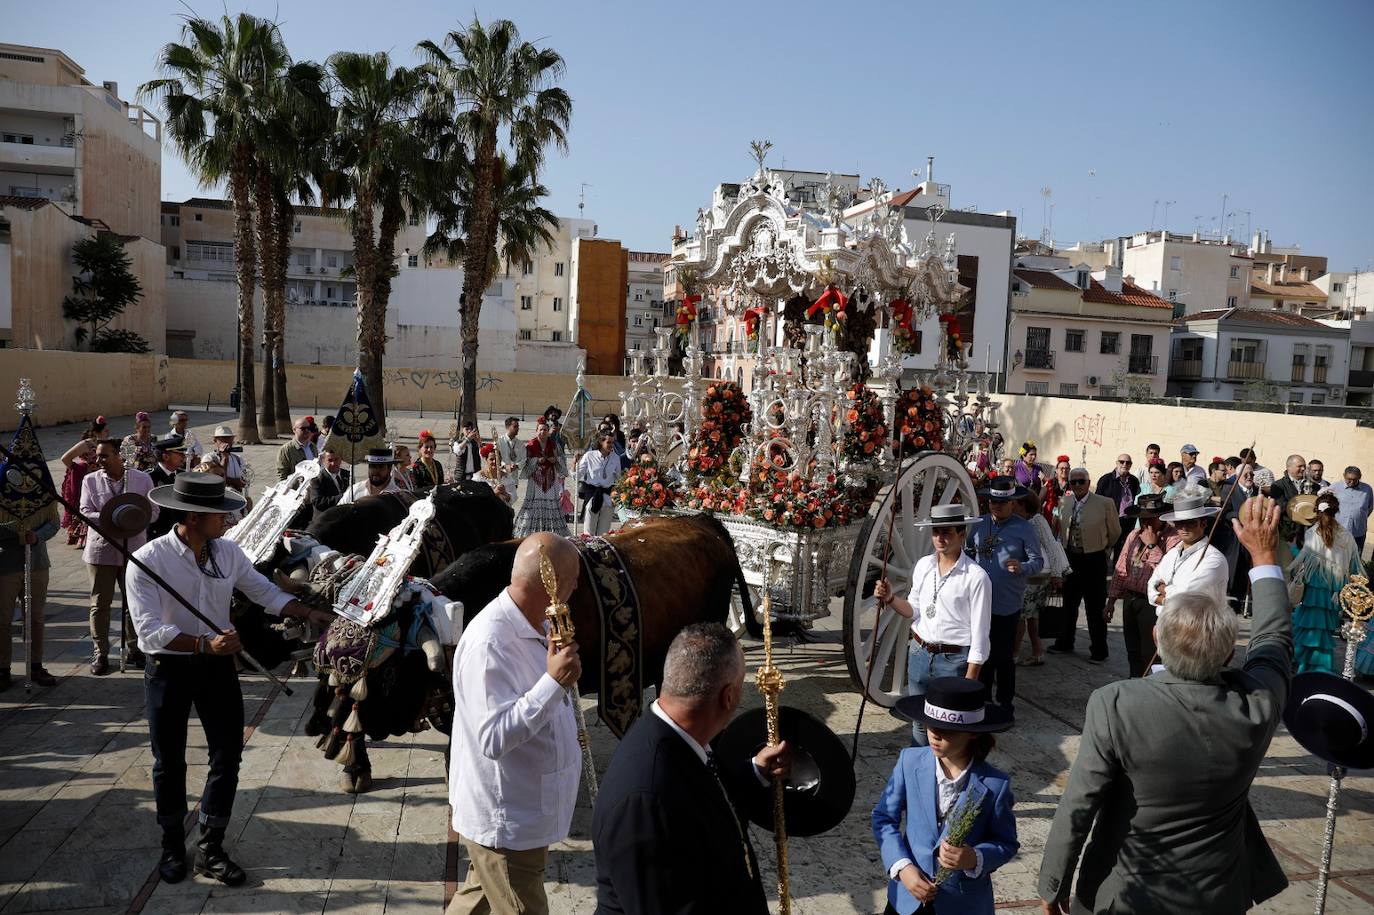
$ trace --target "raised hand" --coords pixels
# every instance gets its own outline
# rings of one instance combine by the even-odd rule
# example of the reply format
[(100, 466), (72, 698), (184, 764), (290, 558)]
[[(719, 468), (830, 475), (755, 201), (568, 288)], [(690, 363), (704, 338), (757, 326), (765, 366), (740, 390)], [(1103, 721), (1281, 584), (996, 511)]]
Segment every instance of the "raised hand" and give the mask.
[(1254, 567), (1277, 564), (1278, 525), (1281, 512), (1279, 507), (1272, 499), (1256, 496), (1246, 500), (1231, 523), (1238, 539), (1249, 553)]

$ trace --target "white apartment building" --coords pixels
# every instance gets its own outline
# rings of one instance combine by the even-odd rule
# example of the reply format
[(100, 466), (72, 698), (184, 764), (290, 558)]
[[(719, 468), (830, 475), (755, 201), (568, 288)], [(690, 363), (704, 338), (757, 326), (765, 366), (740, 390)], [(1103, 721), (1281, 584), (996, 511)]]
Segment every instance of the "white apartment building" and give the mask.
[(1140, 287), (1174, 304), (1178, 316), (1205, 311), (1249, 307), (1252, 260), (1243, 243), (1237, 243), (1228, 236), (1218, 239), (1204, 238), (1200, 233), (1181, 235), (1164, 231), (1148, 231), (1104, 243), (1107, 247), (1116, 246), (1123, 275)]
[(669, 253), (629, 251), (625, 309), (626, 325), (626, 350), (651, 349), (655, 342), (654, 329), (674, 323), (675, 318), (672, 303), (665, 304), (663, 295), (664, 285), (664, 270), (670, 259)]
[(1344, 404), (1348, 371), (1350, 329), (1329, 326), (1296, 313), (1251, 308), (1215, 310), (1186, 315), (1173, 327), (1169, 390), (1175, 396), (1234, 401), (1272, 397), (1295, 404)]
[(571, 343), (573, 338), (571, 320), (573, 241), (579, 238), (594, 238), (597, 234), (597, 227), (594, 221), (584, 219), (560, 218), (558, 227), (554, 232), (555, 240), (551, 249), (541, 248), (535, 260), (527, 265), (513, 265), (509, 271), (514, 282), (518, 335), (520, 340), (547, 343)]

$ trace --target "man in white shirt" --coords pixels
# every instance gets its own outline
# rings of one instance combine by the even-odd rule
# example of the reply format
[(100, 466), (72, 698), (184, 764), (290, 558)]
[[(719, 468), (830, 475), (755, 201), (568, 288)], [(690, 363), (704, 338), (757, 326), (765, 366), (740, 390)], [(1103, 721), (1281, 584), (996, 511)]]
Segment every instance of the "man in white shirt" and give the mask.
[(365, 497), (400, 492), (392, 472), (395, 461), (394, 453), (389, 447), (369, 449), (366, 459), (367, 477), (353, 484), (340, 500), (338, 504), (349, 504)]
[(1198, 448), (1191, 443), (1183, 445), (1180, 451), (1180, 461), (1183, 465), (1185, 473), (1185, 480), (1205, 486), (1207, 482), (1207, 474), (1206, 469), (1197, 463)]
[(187, 455), (187, 466), (193, 466), (199, 462), (204, 450), (194, 431), (189, 428), (189, 414), (183, 410), (175, 410), (171, 415), (171, 433), (180, 436), (184, 443)]
[(136, 564), (130, 563), (127, 573), (129, 615), (146, 658), (145, 687), (150, 738), (154, 760), (152, 773), (157, 819), (162, 831), (162, 851), (158, 868), (162, 880), (174, 884), (185, 878), (186, 746), (190, 711), (194, 705), (208, 743), (209, 770), (199, 808), (200, 835), (194, 870), (230, 886), (242, 884), (247, 875), (225, 854), (222, 843), (231, 817), (243, 742), (244, 712), (234, 656), (241, 646), (230, 620), (231, 595), (236, 588), (272, 614), (305, 617), (313, 613), (258, 573), (237, 545), (222, 538), (227, 513), (242, 509), (245, 500), (212, 473), (181, 473), (173, 484), (153, 488), (148, 498), (163, 509), (186, 513), (171, 531), (137, 549), (134, 557), (156, 573), (220, 629), (219, 635), (179, 603)]
[(1210, 491), (1190, 484), (1175, 494), (1172, 511), (1161, 516), (1161, 520), (1174, 527), (1180, 542), (1167, 552), (1148, 581), (1146, 595), (1151, 605), (1163, 612), (1166, 598), (1186, 591), (1203, 593), (1215, 600), (1218, 606), (1226, 606), (1229, 570), (1225, 555), (1208, 543), (1208, 534), (1213, 518), (1221, 509), (1210, 505)]
[(614, 451), (615, 439), (613, 431), (598, 434), (597, 447), (587, 452), (578, 463), (575, 476), (579, 484), (578, 497), (583, 503), (583, 516), (585, 533), (598, 536), (609, 532), (615, 513), (610, 493), (622, 470), (621, 458)]
[(576, 643), (555, 652), (546, 634), (549, 597), (539, 574), (540, 549), (546, 551), (558, 577), (558, 600), (566, 600), (576, 586), (581, 564), (576, 548), (566, 539), (542, 532), (525, 538), (517, 551), (510, 585), (475, 617), (460, 637), (453, 663), (455, 706), (448, 784), (453, 823), (470, 861), (466, 881), (456, 890), (447, 915), (473, 915), (490, 912), (548, 913), (543, 877), (548, 846), (568, 836), (582, 765), (571, 691), (582, 671)]
[[(980, 519), (966, 517), (962, 504), (933, 505), (929, 522), (935, 553), (918, 559), (911, 576), (912, 586), (906, 598), (897, 597), (887, 579), (879, 581), (873, 593), (877, 601), (912, 621), (907, 668), (907, 694), (924, 693), (927, 682), (937, 677), (960, 676), (976, 680), (989, 656), (992, 609), (992, 583), (987, 573), (963, 552), (969, 526)], [(928, 745), (924, 727), (913, 726), (913, 739), (921, 746)]]

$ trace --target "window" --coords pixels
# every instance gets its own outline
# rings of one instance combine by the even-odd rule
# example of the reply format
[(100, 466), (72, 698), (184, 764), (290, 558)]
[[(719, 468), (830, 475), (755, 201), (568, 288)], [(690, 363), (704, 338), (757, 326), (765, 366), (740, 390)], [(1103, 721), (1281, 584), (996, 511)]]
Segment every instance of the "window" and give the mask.
[(331, 285), (325, 287), (326, 293), (326, 299), (331, 300), (336, 299), (336, 287)]
[(635, 314), (633, 317), (633, 326), (638, 327), (642, 327), (643, 316), (639, 314)]
[(334, 254), (327, 254), (325, 257), (325, 265), (331, 268), (334, 268), (338, 266), (338, 257)]
[(32, 135), (9, 133), (5, 133), (0, 138), (6, 143), (12, 143), (26, 145), (33, 145), (35, 139)]
[(231, 243), (188, 241), (186, 245), (186, 255), (188, 260), (198, 260), (229, 264), (234, 262), (234, 249)]
[(1103, 331), (1101, 334), (1100, 354), (1118, 354), (1120, 351), (1120, 334), (1116, 332)]
[(1065, 330), (1065, 350), (1068, 352), (1084, 352), (1085, 348), (1084, 343), (1086, 333), (1082, 330)]
[(1238, 278), (1239, 267), (1234, 265), (1230, 267), (1230, 278)]
[(1326, 398), (1324, 394), (1315, 392), (1311, 394), (1310, 401), (1311, 405), (1324, 405), (1326, 401)]
[(1171, 256), (1170, 259), (1169, 269), (1176, 271), (1181, 270), (1181, 256)]
[(419, 217), (417, 213), (412, 212), (409, 216), (408, 221), (408, 225), (413, 226), (418, 226), (419, 222)]
[(414, 268), (418, 267), (418, 254), (412, 254), (407, 256), (407, 267)]
[(36, 187), (20, 186), (16, 186), (10, 185), (9, 192), (11, 196), (30, 198), (38, 198), (42, 196), (40, 188)]
[(553, 311), (557, 312), (561, 312), (563, 309), (563, 301), (561, 297), (553, 297)]
[(173, 260), (180, 260), (180, 246), (171, 246), (171, 255)]
[(1075, 383), (1061, 383), (1059, 386), (1059, 394), (1062, 396), (1077, 396), (1079, 392), (1079, 386)]
[(1230, 361), (1249, 364), (1259, 364), (1263, 362), (1261, 340), (1237, 338), (1231, 341), (1231, 352)]
[(1304, 394), (1301, 392), (1290, 391), (1288, 397), (1288, 403), (1299, 404), (1304, 403)]
[(520, 309), (524, 311), (532, 310), (532, 296), (526, 295), (522, 295), (520, 298)]
[(1113, 398), (1117, 396), (1117, 386), (1104, 384), (1099, 386), (1099, 396), (1106, 398)]
[(533, 263), (527, 262), (522, 265), (522, 276), (531, 276), (533, 273)]
[(1025, 385), (1025, 393), (1028, 395), (1049, 395), (1049, 382), (1036, 382), (1028, 381)]
[(519, 339), (526, 341), (532, 340), (532, 330), (528, 329), (521, 329), (519, 332)]
[(300, 234), (302, 230), (302, 223), (298, 221), (294, 223), (293, 230), (293, 234)]
[(1343, 292), (1344, 288), (1344, 284), (1339, 282), (1332, 283), (1332, 292)]
[(556, 330), (551, 332), (551, 342), (561, 342), (563, 336), (562, 331)]
[(556, 262), (555, 265), (554, 275), (557, 277), (561, 277), (564, 276), (564, 262)]
[(643, 301), (643, 295), (642, 291), (640, 292), (636, 292), (634, 298), (635, 301)]
[(1228, 296), (1227, 301), (1227, 308), (1236, 308), (1238, 304), (1238, 296)]
[(203, 214), (198, 212), (194, 214), (194, 221), (199, 222), (203, 222)]
[(1177, 303), (1178, 290), (1174, 289), (1169, 289), (1167, 295), (1168, 300), (1172, 303)]

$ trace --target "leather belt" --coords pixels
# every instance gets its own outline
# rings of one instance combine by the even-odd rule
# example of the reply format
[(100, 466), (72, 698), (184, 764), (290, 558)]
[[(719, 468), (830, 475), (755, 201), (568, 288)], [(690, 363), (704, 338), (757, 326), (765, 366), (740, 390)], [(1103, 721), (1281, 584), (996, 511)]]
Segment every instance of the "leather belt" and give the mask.
[(913, 629), (911, 634), (914, 641), (928, 652), (933, 654), (955, 653), (968, 650), (969, 646), (927, 642)]

